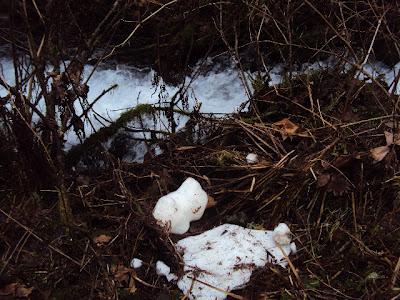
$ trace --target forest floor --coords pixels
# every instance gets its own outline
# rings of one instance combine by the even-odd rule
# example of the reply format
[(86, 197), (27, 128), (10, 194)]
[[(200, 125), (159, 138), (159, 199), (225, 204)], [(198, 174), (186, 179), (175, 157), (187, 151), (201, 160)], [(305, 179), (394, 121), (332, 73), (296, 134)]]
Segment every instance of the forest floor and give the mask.
[[(394, 1), (238, 1), (93, 1), (71, 0), (64, 6), (55, 1), (9, 1), (0, 5), (10, 16), (0, 16), (0, 43), (13, 44), (14, 64), (22, 70), (29, 59), (16, 60), (18, 51), (31, 56), (33, 74), (21, 78), (19, 87), (8, 88), (9, 96), (0, 99), (1, 126), (0, 167), (0, 299), (187, 299), (173, 282), (157, 275), (154, 262), (162, 260), (179, 276), (183, 274), (183, 264), (173, 245), (181, 238), (201, 233), (221, 224), (229, 223), (251, 228), (270, 230), (283, 221), (290, 227), (298, 252), (290, 257), (291, 265), (286, 268), (271, 264), (256, 270), (245, 287), (230, 294), (227, 299), (400, 299), (400, 151), (399, 98), (381, 77), (365, 80), (357, 79), (364, 65), (371, 61), (381, 61), (392, 67), (399, 59), (398, 3)], [(249, 110), (221, 118), (189, 112), (186, 127), (158, 143), (163, 154), (148, 153), (143, 163), (129, 163), (102, 149), (90, 147), (86, 150), (97, 163), (95, 168), (76, 165), (82, 156), (69, 160), (74, 152), (64, 153), (50, 137), (59, 138), (56, 112), (65, 112), (68, 97), (72, 98), (69, 108), (78, 103), (76, 94), (85, 92), (79, 68), (89, 63), (94, 65), (108, 58), (151, 67), (168, 83), (180, 83), (198, 61), (209, 58), (233, 58), (239, 71), (256, 70), (268, 75), (267, 65), (282, 64), (284, 79), (280, 85), (268, 86), (268, 78), (254, 78), (253, 85), (254, 93), (248, 103)], [(166, 233), (153, 219), (152, 211), (159, 197), (177, 189), (187, 176), (195, 178), (216, 202), (199, 221), (192, 223), (189, 232), (181, 236)], [(26, 99), (33, 101), (23, 108), (32, 116), (43, 94), (31, 99), (32, 82), (40, 78), (43, 90), (50, 84), (54, 99), (51, 121), (43, 116), (40, 124), (25, 126), (26, 121), (20, 111), (9, 104), (16, 99), (25, 105)], [(50, 161), (56, 161), (62, 178), (28, 178), (21, 175), (41, 173), (40, 163), (19, 155), (22, 150), (47, 156), (57, 146)], [(64, 198), (59, 189), (39, 189), (26, 183), (34, 181), (63, 187), (71, 202), (73, 220), (61, 220), (59, 205)], [(296, 66), (332, 57), (344, 64), (293, 77)], [(44, 67), (48, 63), (58, 66), (70, 60), (77, 71), (66, 71), (64, 78), (57, 73), (49, 74)], [(63, 114), (70, 130), (79, 130), (82, 120)], [(115, 134), (125, 122), (115, 122), (104, 131)], [(248, 164), (245, 157), (250, 153), (256, 153), (260, 159), (257, 164)], [(129, 265), (134, 257), (145, 262), (142, 268), (134, 269)], [(101, 58), (91, 54), (103, 47), (107, 50)], [(24, 150), (24, 142), (38, 147)], [(45, 145), (38, 136), (47, 138)], [(394, 86), (400, 79), (397, 73)]]
[[(175, 189), (189, 176), (197, 179), (218, 204), (208, 209), (201, 220), (193, 223), (186, 236), (197, 234), (224, 223), (232, 223), (251, 228), (273, 229), (279, 222), (286, 222), (291, 228), (299, 252), (291, 257), (293, 267), (285, 269), (272, 264), (256, 271), (245, 288), (233, 292), (237, 299), (296, 299), (301, 298), (330, 299), (389, 299), (399, 293), (400, 221), (398, 162), (398, 146), (400, 142), (397, 119), (389, 115), (392, 102), (380, 100), (391, 97), (386, 84), (380, 81), (370, 83), (328, 70), (296, 77), (289, 85), (283, 84), (270, 88), (264, 86), (255, 92), (249, 112), (237, 114), (227, 118), (211, 118), (195, 114), (184, 130), (162, 143), (163, 155), (149, 155), (143, 164), (127, 163), (105, 155), (106, 164), (102, 168), (82, 170), (69, 174), (69, 188), (75, 221), (67, 231), (60, 227), (57, 208), (51, 195), (58, 191), (45, 190), (22, 201), (17, 191), (4, 191), (0, 205), (0, 222), (1, 248), (3, 254), (0, 299), (12, 299), (15, 295), (35, 299), (180, 299), (184, 297), (176, 286), (156, 274), (155, 261), (161, 260), (167, 263), (175, 273), (182, 274), (182, 263), (172, 247), (182, 236), (168, 235), (156, 225), (151, 212), (158, 198)], [(261, 160), (256, 165), (249, 165), (245, 158), (248, 153), (257, 153)], [(199, 125), (203, 139), (195, 144), (192, 140), (194, 125)], [(142, 259), (145, 266), (135, 271), (129, 265), (134, 257)]]

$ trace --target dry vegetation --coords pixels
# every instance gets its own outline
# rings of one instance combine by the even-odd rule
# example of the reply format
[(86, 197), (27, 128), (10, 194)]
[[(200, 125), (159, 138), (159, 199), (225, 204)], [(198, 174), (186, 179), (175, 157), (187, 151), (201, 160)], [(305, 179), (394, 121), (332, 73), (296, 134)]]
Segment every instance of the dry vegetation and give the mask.
[[(400, 59), (398, 20), (399, 12), (396, 2), (378, 1), (180, 1), (68, 1), (61, 8), (57, 1), (38, 2), (22, 0), (3, 5), (8, 14), (1, 29), (1, 38), (8, 44), (15, 68), (15, 84), (11, 85), (0, 76), (0, 83), (10, 93), (0, 100), (0, 254), (0, 298), (27, 297), (33, 299), (185, 299), (176, 287), (155, 274), (154, 262), (161, 258), (178, 273), (183, 269), (172, 245), (177, 236), (167, 236), (151, 219), (151, 211), (158, 197), (177, 188), (186, 176), (197, 178), (218, 203), (191, 227), (191, 235), (225, 222), (268, 229), (283, 221), (291, 225), (299, 250), (288, 269), (270, 265), (256, 272), (248, 286), (233, 295), (238, 299), (396, 299), (400, 291), (400, 226), (398, 96), (394, 93), (399, 77), (389, 86), (380, 78), (373, 78), (362, 68), (368, 61), (379, 60), (392, 64)], [(207, 56), (233, 58), (243, 79), (249, 69), (261, 72), (252, 82), (254, 93), (249, 92), (249, 110), (222, 119), (193, 112), (184, 130), (176, 133), (172, 122), (177, 102), (186, 98), (178, 93), (166, 107), (145, 107), (145, 113), (164, 113), (172, 123), (168, 138), (156, 141), (164, 151), (159, 157), (150, 153), (143, 164), (126, 163), (102, 147), (103, 140), (125, 126), (142, 112), (134, 110), (86, 142), (68, 153), (63, 150), (65, 133), (73, 129), (84, 141), (83, 126), (91, 126), (86, 119), (91, 107), (87, 98), (88, 85), (80, 76), (85, 63), (98, 64), (113, 58), (153, 66), (169, 82), (180, 82), (193, 63)], [(295, 76), (296, 65), (328, 57), (335, 58), (330, 69)], [(283, 84), (272, 87), (268, 86), (268, 66), (279, 62), (285, 65)], [(90, 152), (100, 167), (79, 168), (76, 163), (86, 157)], [(244, 158), (251, 151), (263, 158), (258, 165), (249, 166)], [(144, 268), (135, 271), (128, 266), (134, 256), (146, 262)], [(201, 130), (202, 140), (193, 139), (194, 130)], [(84, 114), (77, 114), (73, 105), (82, 105)], [(45, 111), (38, 110), (39, 99), (44, 99)], [(55, 67), (49, 72), (44, 69), (49, 62)], [(40, 120), (35, 124), (31, 121), (35, 115)], [(361, 72), (366, 80), (356, 79)]]

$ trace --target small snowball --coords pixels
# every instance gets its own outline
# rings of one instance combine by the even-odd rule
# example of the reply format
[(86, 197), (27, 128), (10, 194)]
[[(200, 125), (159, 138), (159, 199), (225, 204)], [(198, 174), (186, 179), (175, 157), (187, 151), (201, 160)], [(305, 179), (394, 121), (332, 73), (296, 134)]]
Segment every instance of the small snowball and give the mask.
[(254, 164), (258, 163), (259, 159), (258, 160), (258, 155), (254, 153), (250, 153), (246, 156), (246, 160), (248, 164)]
[(161, 261), (157, 261), (156, 264), (156, 273), (160, 276), (165, 276), (168, 281), (174, 281), (178, 279), (178, 277), (170, 271), (170, 267), (165, 264), (165, 263)]
[(171, 233), (178, 234), (185, 234), (189, 229), (191, 221), (199, 220), (203, 214), (208, 202), (208, 195), (202, 188), (199, 182), (194, 179), (189, 177), (182, 184), (177, 190), (164, 196), (159, 199), (153, 211), (153, 215), (156, 220), (158, 220), (158, 224), (168, 229)]
[(133, 258), (131, 261), (130, 266), (135, 269), (139, 269), (138, 268), (142, 267), (143, 263), (143, 261), (137, 258)]

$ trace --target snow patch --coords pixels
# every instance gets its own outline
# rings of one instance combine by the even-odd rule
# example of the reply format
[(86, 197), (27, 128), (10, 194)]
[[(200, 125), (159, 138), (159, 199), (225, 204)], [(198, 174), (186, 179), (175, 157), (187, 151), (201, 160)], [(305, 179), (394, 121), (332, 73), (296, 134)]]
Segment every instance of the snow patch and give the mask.
[(263, 267), (268, 263), (278, 264), (284, 268), (287, 264), (286, 257), (296, 250), (295, 244), (291, 242), (291, 234), (287, 224), (281, 223), (273, 231), (253, 230), (230, 224), (224, 224), (199, 235), (186, 238), (179, 241), (176, 246), (178, 250), (183, 253), (185, 275), (177, 281), (178, 286), (189, 299), (206, 300), (222, 300), (228, 296), (220, 290), (229, 291), (242, 288), (249, 282), (252, 272), (257, 268)]

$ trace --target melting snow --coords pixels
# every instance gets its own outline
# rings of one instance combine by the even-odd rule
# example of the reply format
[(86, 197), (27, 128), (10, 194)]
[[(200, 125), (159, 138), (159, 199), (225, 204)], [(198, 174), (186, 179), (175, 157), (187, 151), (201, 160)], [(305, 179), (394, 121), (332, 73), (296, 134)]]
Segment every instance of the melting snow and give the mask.
[(249, 282), (252, 272), (257, 268), (264, 267), (266, 263), (273, 263), (284, 267), (288, 264), (285, 257), (296, 251), (296, 246), (291, 241), (291, 234), (287, 224), (281, 223), (272, 231), (257, 230), (247, 229), (236, 225), (226, 224), (217, 227), (202, 234), (186, 238), (179, 241), (176, 246), (178, 250), (183, 253), (185, 275), (177, 283), (182, 292), (191, 299), (208, 300), (217, 300), (224, 299), (228, 296), (223, 291), (230, 291), (244, 287)]

